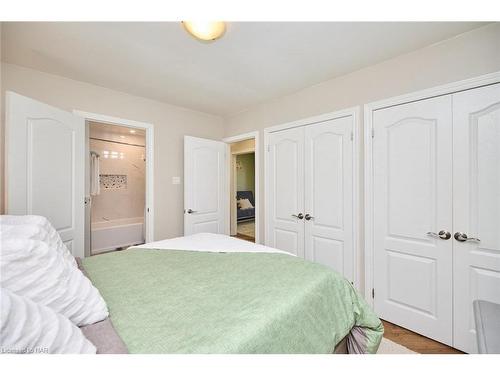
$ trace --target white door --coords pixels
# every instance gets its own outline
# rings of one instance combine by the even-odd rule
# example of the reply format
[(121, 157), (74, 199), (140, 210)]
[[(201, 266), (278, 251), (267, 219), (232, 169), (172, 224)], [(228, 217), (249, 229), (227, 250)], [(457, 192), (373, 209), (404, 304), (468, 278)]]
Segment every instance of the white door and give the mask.
[(452, 230), (452, 115), (451, 96), (444, 96), (374, 111), (373, 117), (374, 136), (373, 148), (374, 256), (374, 310), (384, 319), (447, 344), (452, 345), (452, 239), (445, 239)]
[(267, 245), (304, 257), (304, 128), (300, 127), (271, 133), (269, 138), (267, 178), (268, 184), (267, 209), (269, 210), (268, 217), (266, 241)]
[(353, 115), (341, 118), (335, 119), (305, 127), (305, 255), (306, 259), (329, 266), (352, 281), (354, 273), (353, 238), (353, 145), (351, 138), (351, 133), (353, 129)]
[(211, 140), (186, 136), (184, 140), (184, 229), (184, 234), (187, 235), (204, 232), (214, 233), (229, 234), (226, 225), (226, 202), (228, 194), (226, 190), (226, 163), (227, 147), (225, 143)]
[(473, 313), (473, 301), (477, 299), (500, 303), (500, 84), (494, 85), (458, 93), (453, 95), (453, 109), (454, 129), (453, 133), (454, 161), (453, 193), (454, 197), (454, 232), (461, 232), (467, 234), (467, 242), (453, 239), (454, 249), (454, 347), (470, 353), (477, 352)]
[(32, 214), (46, 216), (58, 232), (66, 245), (75, 256), (84, 257), (84, 177), (85, 155), (85, 130), (84, 119), (62, 110), (11, 92), (6, 93), (6, 107), (7, 203), (7, 213), (17, 215)]

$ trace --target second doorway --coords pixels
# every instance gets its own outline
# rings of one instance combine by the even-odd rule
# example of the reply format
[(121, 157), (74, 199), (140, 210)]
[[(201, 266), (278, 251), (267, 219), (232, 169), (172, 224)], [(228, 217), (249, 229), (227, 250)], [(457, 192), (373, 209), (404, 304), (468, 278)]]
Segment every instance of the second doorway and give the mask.
[(255, 242), (255, 235), (256, 229), (255, 225), (256, 213), (255, 192), (256, 194), (255, 173), (255, 139), (248, 139), (246, 140), (230, 143), (231, 162), (230, 175), (230, 227), (231, 235), (248, 241)]

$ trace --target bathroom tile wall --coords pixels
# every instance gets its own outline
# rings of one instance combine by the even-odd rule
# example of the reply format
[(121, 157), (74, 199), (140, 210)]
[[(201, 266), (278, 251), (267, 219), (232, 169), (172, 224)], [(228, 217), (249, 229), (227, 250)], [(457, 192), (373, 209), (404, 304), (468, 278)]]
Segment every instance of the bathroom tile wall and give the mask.
[(100, 183), (100, 194), (92, 197), (91, 221), (95, 222), (144, 216), (145, 200), (145, 147), (126, 145), (105, 141), (90, 139), (90, 150), (100, 154), (100, 175), (116, 175), (121, 177), (107, 177), (107, 184)]

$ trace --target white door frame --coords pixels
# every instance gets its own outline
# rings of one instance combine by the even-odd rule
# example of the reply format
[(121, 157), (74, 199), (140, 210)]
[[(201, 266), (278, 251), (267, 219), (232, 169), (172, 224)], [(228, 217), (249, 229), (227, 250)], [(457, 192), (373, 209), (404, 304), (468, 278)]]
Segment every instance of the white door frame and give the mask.
[(493, 73), (434, 87), (429, 89), (422, 90), (407, 94), (369, 103), (364, 106), (364, 204), (365, 226), (364, 260), (365, 262), (365, 298), (372, 307), (374, 306), (373, 288), (374, 282), (374, 269), (373, 228), (374, 224), (373, 209), (373, 166), (372, 162), (373, 148), (373, 138), (375, 135), (373, 132), (373, 112), (377, 110), (389, 107), (453, 93), (483, 86), (494, 84), (500, 82), (500, 72)]
[[(361, 106), (357, 106), (349, 108), (299, 120), (265, 128), (264, 131), (264, 148), (265, 152), (264, 163), (264, 170), (265, 174), (264, 183), (264, 191), (265, 197), (270, 197), (269, 186), (269, 176), (267, 175), (269, 170), (269, 159), (267, 151), (269, 148), (269, 142), (270, 134), (281, 130), (310, 125), (349, 116), (353, 116), (354, 121), (353, 130), (353, 187), (354, 191), (353, 198), (353, 236), (354, 266), (353, 281), (355, 286), (360, 289), (360, 255), (361, 234), (360, 232), (362, 215), (360, 209), (361, 195), (359, 179), (360, 177), (360, 152), (361, 122), (360, 120)], [(265, 209), (265, 241), (269, 238), (268, 228), (267, 224), (270, 219), (270, 212)]]
[[(146, 133), (146, 194), (145, 201), (146, 205), (145, 222), (146, 227), (145, 236), (146, 243), (154, 241), (154, 125), (150, 123), (141, 122), (133, 120), (128, 120), (110, 116), (77, 110), (73, 110), (73, 113), (83, 118), (87, 121), (91, 121), (120, 126), (124, 126), (134, 128), (145, 129)], [(91, 255), (86, 253), (91, 250), (86, 248), (86, 252), (85, 256)], [(84, 225), (88, 226), (87, 221)]]
[[(228, 144), (246, 140), (254, 139), (255, 143), (254, 151), (255, 155), (255, 194), (254, 198), (255, 202), (255, 243), (261, 243), (260, 230), (260, 179), (260, 151), (259, 132), (256, 131), (251, 132), (229, 137), (223, 139), (222, 141)], [(230, 224), (230, 212), (231, 208), (230, 201), (230, 193), (232, 189), (230, 185), (230, 181), (229, 174), (232, 170), (232, 158), (233, 156), (229, 150), (230, 157), (228, 157), (227, 166), (228, 174), (227, 179), (228, 195), (227, 193), (226, 213), (227, 223)]]

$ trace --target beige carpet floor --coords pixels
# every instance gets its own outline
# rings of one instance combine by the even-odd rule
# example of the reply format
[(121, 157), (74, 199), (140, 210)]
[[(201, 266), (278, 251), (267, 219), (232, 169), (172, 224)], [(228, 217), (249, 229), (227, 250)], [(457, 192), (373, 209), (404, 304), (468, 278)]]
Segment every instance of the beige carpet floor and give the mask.
[(378, 350), (377, 354), (418, 354), (418, 353), (411, 350), (386, 338), (383, 338)]

